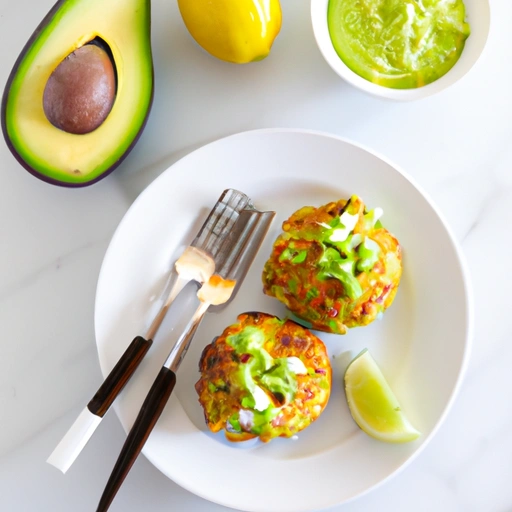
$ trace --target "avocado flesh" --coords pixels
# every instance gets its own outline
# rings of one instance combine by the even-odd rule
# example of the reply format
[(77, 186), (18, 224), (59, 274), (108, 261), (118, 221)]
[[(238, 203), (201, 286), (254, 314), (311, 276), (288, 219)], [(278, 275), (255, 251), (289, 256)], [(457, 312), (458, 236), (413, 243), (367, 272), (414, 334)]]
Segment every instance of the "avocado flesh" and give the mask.
[[(83, 186), (99, 180), (117, 167), (133, 146), (144, 127), (153, 99), (153, 70), (150, 33), (150, 0), (60, 0), (52, 9), (34, 33), (16, 63), (6, 86), (2, 103), (2, 126), (5, 138), (12, 152), (24, 167), (39, 178), (58, 185)], [(72, 52), (97, 38), (103, 40), (111, 51), (117, 75), (116, 97), (111, 111), (103, 123), (93, 132), (80, 135), (67, 133), (53, 126), (47, 119), (43, 109), (43, 94), (48, 79), (57, 66)]]

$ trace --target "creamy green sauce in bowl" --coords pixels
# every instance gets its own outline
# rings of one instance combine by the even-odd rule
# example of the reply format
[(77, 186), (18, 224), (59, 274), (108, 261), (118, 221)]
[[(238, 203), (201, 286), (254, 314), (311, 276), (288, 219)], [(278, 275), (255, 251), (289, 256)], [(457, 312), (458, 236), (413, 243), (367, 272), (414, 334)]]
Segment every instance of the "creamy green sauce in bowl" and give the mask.
[(329, 0), (328, 11), (328, 28), (333, 45), (339, 57), (353, 71), (368, 81), (387, 87), (399, 89), (417, 88), (430, 83), (445, 75), (455, 64), (463, 51), (466, 40), (470, 33), (470, 28), (465, 19), (465, 6), (462, 0)]

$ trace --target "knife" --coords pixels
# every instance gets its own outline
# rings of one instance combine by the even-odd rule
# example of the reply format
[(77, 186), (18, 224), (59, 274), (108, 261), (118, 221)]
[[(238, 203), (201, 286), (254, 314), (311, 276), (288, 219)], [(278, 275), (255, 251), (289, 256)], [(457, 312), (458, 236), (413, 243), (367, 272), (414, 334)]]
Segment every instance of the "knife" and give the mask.
[(176, 373), (187, 351), (201, 321), (210, 305), (218, 306), (229, 303), (234, 297), (250, 266), (269, 228), (275, 212), (261, 212), (244, 210), (234, 226), (232, 237), (224, 242), (225, 257), (219, 266), (218, 273), (202, 286), (198, 293), (200, 304), (190, 321), (170, 352), (147, 395), (125, 442), (99, 502), (97, 512), (106, 512), (143, 447), (163, 411), (176, 383)]

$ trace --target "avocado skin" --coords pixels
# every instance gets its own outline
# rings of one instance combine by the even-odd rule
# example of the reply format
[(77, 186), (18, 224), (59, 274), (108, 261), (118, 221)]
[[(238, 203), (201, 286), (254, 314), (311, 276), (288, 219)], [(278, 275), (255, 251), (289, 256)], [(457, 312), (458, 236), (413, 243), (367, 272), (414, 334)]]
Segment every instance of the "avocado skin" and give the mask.
[[(18, 69), (26, 54), (37, 39), (46, 26), (53, 18), (67, 0), (58, 0), (43, 19), (26, 43), (14, 64), (5, 86), (2, 98), (0, 113), (1, 125), (2, 131), (6, 144), (13, 155), (22, 167), (35, 177), (45, 182), (50, 184), (67, 188), (82, 188), (96, 183), (109, 175), (124, 161), (138, 141), (143, 132), (152, 108), (154, 97), (154, 67), (152, 63), (152, 53), (148, 56), (151, 60), (151, 83), (152, 83), (147, 111), (140, 128), (138, 132), (125, 152), (121, 155), (119, 159), (100, 175), (90, 181), (77, 183), (65, 182), (56, 179), (39, 172), (29, 165), (19, 153), (12, 143), (8, 134), (7, 127), (6, 111), (8, 98), (10, 90)], [(151, 28), (151, 22), (149, 22), (149, 31)]]

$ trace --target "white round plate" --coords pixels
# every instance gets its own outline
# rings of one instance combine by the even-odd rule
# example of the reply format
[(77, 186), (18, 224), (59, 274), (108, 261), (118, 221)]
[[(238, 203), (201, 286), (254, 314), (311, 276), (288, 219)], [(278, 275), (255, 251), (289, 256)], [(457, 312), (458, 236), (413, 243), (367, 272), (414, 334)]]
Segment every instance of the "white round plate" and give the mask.
[[(225, 188), (236, 188), (251, 196), (257, 208), (277, 211), (276, 218), (235, 300), (221, 312), (207, 314), (179, 371), (175, 391), (142, 452), (162, 472), (184, 488), (210, 501), (246, 511), (300, 512), (321, 509), (353, 499), (380, 484), (410, 462), (428, 442), (444, 418), (457, 392), (468, 355), (471, 326), (468, 280), (456, 242), (434, 206), (410, 179), (381, 157), (351, 142), (323, 134), (288, 130), (264, 130), (238, 134), (207, 145), (180, 160), (153, 182), (135, 201), (117, 229), (106, 254), (98, 282), (95, 315), (96, 338), (103, 375), (107, 375), (134, 336), (145, 332), (159, 301), (166, 275), (185, 245), (192, 240), (205, 217)], [(384, 209), (383, 224), (396, 235), (403, 247), (404, 273), (395, 302), (380, 320), (367, 327), (350, 330), (345, 336), (318, 334), (328, 347), (334, 371), (331, 398), (322, 416), (295, 439), (277, 439), (269, 443), (239, 446), (226, 443), (223, 434), (208, 433), (193, 384), (198, 380), (198, 362), (202, 349), (243, 311), (259, 311), (285, 316), (285, 310), (278, 301), (262, 294), (261, 272), (282, 223), (292, 212), (304, 205), (317, 205), (359, 194), (370, 208), (379, 206)], [(419, 440), (399, 446), (373, 440), (357, 428), (350, 415), (343, 390), (343, 373), (350, 359), (367, 346), (382, 369), (412, 424), (423, 433)], [(125, 429), (130, 427), (156, 374), (193, 307), (195, 288), (189, 287), (172, 308), (150, 352), (114, 407)]]

